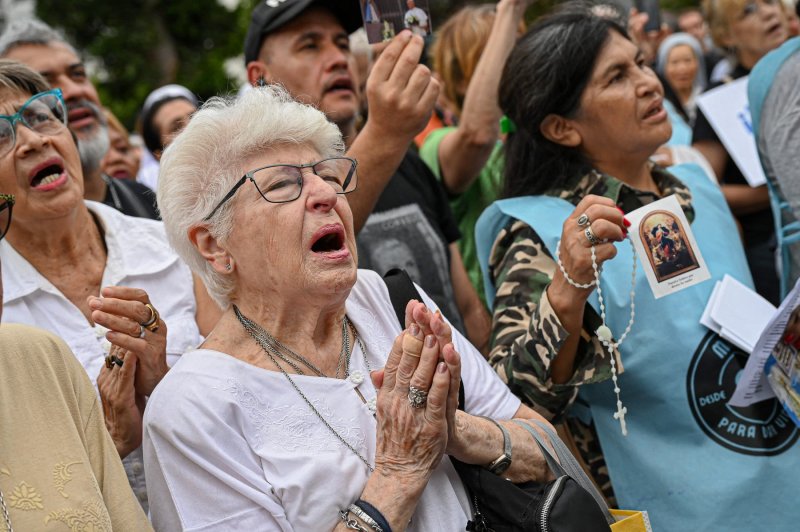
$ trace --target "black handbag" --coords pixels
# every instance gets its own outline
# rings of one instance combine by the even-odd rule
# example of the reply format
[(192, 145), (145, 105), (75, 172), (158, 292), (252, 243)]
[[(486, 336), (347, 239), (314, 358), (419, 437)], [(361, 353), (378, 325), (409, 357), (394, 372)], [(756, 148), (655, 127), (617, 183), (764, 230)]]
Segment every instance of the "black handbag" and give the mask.
[[(609, 531), (614, 519), (611, 515), (603, 498), (569, 451), (550, 427), (535, 420), (530, 420), (545, 431), (560, 461), (554, 458), (539, 434), (528, 423), (516, 422), (532, 434), (556, 479), (545, 483), (530, 481), (516, 484), (497, 475), (478, 465), (466, 464), (450, 456), (450, 459), (472, 501), (474, 516), (466, 525), (466, 530), (480, 532), (515, 532), (519, 531), (560, 532), (580, 532)], [(394, 309), (402, 328), (404, 327), (405, 309), (411, 299), (423, 300), (405, 270), (393, 269), (386, 273), (384, 277)], [(459, 392), (459, 409), (464, 410), (464, 391), (462, 382)]]

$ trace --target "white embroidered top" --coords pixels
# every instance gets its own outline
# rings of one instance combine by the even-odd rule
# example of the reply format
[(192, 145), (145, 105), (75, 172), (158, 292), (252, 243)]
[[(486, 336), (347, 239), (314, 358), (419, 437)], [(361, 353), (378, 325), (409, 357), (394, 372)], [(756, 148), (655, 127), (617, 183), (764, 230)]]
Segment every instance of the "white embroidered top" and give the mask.
[[(330, 531), (339, 522), (338, 511), (358, 499), (370, 473), (362, 461), (329, 431), (281, 373), (254, 367), (218, 351), (200, 350), (184, 355), (151, 396), (145, 414), (144, 451), (151, 516), (156, 530), (284, 530)], [(292, 375), (295, 382), (335, 431), (374, 465), (376, 424), (369, 404), (377, 395), (368, 375), (363, 352), (356, 346), (352, 355), (350, 380)], [(382, 368), (400, 327), (383, 280), (373, 271), (359, 270), (358, 280), (346, 302), (346, 312), (363, 338), (370, 369)], [(418, 505), (408, 530), (463, 530), (470, 515), (469, 500), (447, 456), (434, 473)], [(466, 339), (456, 332), (453, 340), (461, 358), (467, 412), (509, 420), (521, 405)], [(426, 305), (435, 308), (431, 299), (424, 295)], [(354, 391), (356, 387), (365, 398), (366, 405)]]
[[(96, 202), (86, 201), (87, 208), (98, 217), (103, 226), (108, 253), (101, 286), (128, 286), (141, 288), (147, 291), (152, 303), (166, 323), (168, 331), (167, 346), (168, 365), (174, 364), (182, 353), (197, 346), (201, 340), (195, 318), (196, 306), (191, 272), (169, 246), (161, 222), (126, 216), (112, 208)], [(104, 336), (108, 329), (89, 324), (84, 315), (49, 281), (42, 275), (5, 240), (0, 243), (0, 259), (2, 263), (3, 297), (4, 303), (3, 322), (26, 324), (43, 328), (63, 338), (83, 366), (94, 384), (110, 345)]]

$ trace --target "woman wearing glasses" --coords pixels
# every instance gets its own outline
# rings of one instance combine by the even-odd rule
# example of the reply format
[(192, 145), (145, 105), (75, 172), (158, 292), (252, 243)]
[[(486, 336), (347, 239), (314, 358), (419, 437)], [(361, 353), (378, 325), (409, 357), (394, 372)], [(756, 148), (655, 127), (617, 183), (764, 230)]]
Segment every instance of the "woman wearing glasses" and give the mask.
[[(145, 457), (152, 517), (156, 530), (405, 530), (464, 530), (471, 506), (446, 453), (464, 462), (484, 465), (517, 481), (545, 477), (542, 459), (526, 429), (507, 421), (496, 422), (476, 415), (498, 419), (541, 418), (511, 395), (474, 348), (435, 311), (429, 297), (407, 304), (403, 332), (383, 280), (372, 271), (358, 270), (353, 220), (346, 195), (357, 188), (356, 162), (343, 156), (342, 134), (318, 110), (292, 101), (280, 88), (265, 87), (249, 91), (238, 101), (212, 99), (199, 110), (162, 156), (158, 199), (170, 243), (204, 282), (225, 313), (199, 349), (181, 359), (150, 398), (145, 417)], [(463, 380), (468, 414), (457, 411), (459, 380)]]
[[(5, 321), (39, 326), (63, 338), (108, 400), (106, 414), (114, 428), (112, 434), (121, 457), (137, 448), (141, 439), (141, 413), (128, 408), (131, 404), (142, 410), (144, 400), (180, 354), (199, 343), (204, 309), (196, 301), (191, 272), (167, 246), (161, 223), (131, 218), (101, 204), (83, 201), (83, 180), (77, 146), (66, 124), (66, 109), (59, 90), (49, 90), (43, 77), (19, 63), (0, 60), (0, 189), (15, 194), (14, 223), (0, 246), (3, 269)], [(146, 501), (140, 451), (131, 456), (128, 468), (131, 482), (141, 501)], [(134, 386), (119, 381), (124, 358)]]

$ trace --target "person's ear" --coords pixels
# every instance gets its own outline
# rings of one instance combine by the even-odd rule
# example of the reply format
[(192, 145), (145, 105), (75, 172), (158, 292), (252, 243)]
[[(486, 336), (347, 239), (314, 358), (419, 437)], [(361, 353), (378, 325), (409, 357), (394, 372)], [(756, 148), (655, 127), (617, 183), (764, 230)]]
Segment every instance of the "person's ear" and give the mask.
[(248, 82), (252, 85), (257, 87), (266, 85), (271, 82), (271, 78), (269, 70), (266, 64), (259, 60), (249, 62), (246, 67)]
[(540, 131), (545, 138), (557, 144), (567, 147), (573, 148), (580, 145), (582, 140), (580, 133), (575, 127), (572, 121), (559, 115), (549, 114), (542, 122), (540, 126)]
[(191, 242), (198, 251), (217, 273), (224, 274), (231, 273), (234, 261), (228, 252), (211, 233), (205, 225), (192, 226), (188, 231), (188, 235)]

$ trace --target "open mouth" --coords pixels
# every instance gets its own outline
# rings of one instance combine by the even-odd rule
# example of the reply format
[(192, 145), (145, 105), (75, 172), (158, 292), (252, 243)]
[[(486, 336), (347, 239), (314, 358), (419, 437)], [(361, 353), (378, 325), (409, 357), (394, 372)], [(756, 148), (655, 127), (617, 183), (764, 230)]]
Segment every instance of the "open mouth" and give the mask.
[(644, 114), (644, 119), (647, 119), (657, 115), (658, 114), (663, 110), (663, 107), (660, 103), (659, 105), (655, 106), (646, 112), (645, 116)]
[(344, 232), (341, 225), (328, 225), (319, 229), (315, 234), (312, 241), (311, 250), (315, 253), (330, 253), (340, 251), (344, 248)]
[(341, 77), (336, 79), (327, 87), (326, 92), (330, 92), (345, 91), (354, 92), (354, 87), (352, 81), (347, 77)]
[(31, 182), (31, 187), (36, 188), (45, 188), (62, 178), (64, 174), (64, 169), (62, 165), (58, 163), (54, 163), (43, 167), (34, 173)]
[(93, 111), (86, 107), (73, 107), (68, 112), (68, 122), (71, 127), (84, 127), (91, 124), (95, 121), (95, 115)]
[(782, 27), (780, 23), (781, 22), (776, 22), (776, 23), (770, 26), (767, 30), (767, 35), (773, 35), (780, 31)]

